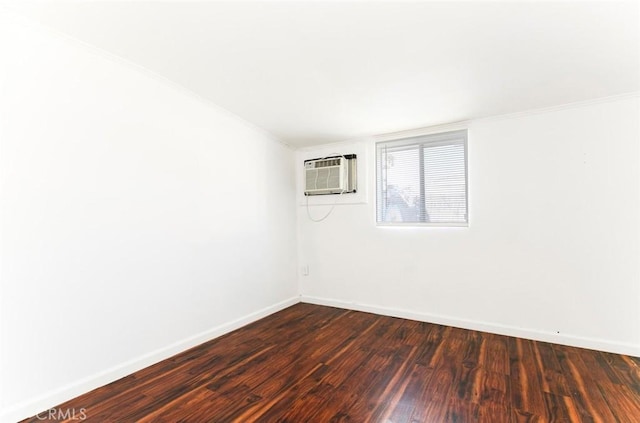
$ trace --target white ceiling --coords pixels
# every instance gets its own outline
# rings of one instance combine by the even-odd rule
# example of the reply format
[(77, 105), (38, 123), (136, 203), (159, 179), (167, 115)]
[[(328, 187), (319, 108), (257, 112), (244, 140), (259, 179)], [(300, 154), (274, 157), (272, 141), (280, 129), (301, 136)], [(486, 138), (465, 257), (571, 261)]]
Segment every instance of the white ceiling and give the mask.
[(270, 132), (292, 146), (304, 146), (586, 100), (640, 90), (640, 10), (638, 1), (618, 2), (407, 2), (325, 1), (321, 2), (101, 1), (63, 3), (51, 2), (17, 6), (23, 13), (51, 27), (142, 66), (173, 81)]

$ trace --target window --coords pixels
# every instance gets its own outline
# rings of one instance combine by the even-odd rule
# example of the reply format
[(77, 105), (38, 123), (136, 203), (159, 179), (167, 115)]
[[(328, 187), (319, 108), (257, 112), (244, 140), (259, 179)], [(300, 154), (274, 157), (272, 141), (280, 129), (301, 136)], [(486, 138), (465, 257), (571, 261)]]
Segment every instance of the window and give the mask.
[(430, 224), (434, 226), (466, 226), (468, 222), (467, 195), (467, 130), (457, 131), (381, 142), (377, 143), (377, 199), (376, 208), (378, 224), (408, 223), (413, 224)]

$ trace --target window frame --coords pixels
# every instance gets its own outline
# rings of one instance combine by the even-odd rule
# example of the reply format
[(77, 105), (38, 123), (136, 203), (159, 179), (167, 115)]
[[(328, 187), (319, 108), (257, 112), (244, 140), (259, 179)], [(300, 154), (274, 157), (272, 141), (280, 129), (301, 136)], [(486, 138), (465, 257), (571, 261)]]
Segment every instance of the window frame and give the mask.
[[(401, 138), (391, 139), (376, 142), (375, 147), (376, 152), (375, 155), (376, 168), (375, 181), (376, 192), (375, 196), (375, 218), (376, 226), (387, 227), (469, 227), (470, 216), (469, 209), (469, 180), (468, 157), (468, 129), (465, 128)], [(420, 207), (424, 207), (424, 191), (425, 189), (423, 156), (422, 151), (426, 146), (433, 147), (458, 144), (463, 145), (464, 155), (464, 169), (466, 220), (463, 222), (426, 222), (422, 221), (414, 222), (403, 222), (383, 221), (379, 220), (382, 206), (380, 203), (380, 197), (382, 193), (382, 170), (381, 152), (384, 147), (392, 147), (395, 149), (418, 147), (420, 151), (418, 155), (420, 159), (420, 168), (419, 172), (420, 182)]]

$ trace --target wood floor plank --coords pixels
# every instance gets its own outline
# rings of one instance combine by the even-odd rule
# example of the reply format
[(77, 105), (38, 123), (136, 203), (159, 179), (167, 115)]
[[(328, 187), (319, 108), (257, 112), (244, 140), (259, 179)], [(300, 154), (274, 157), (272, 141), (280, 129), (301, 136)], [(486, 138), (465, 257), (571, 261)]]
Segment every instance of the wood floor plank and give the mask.
[(580, 357), (579, 353), (579, 349), (560, 346), (553, 346), (568, 381), (572, 396), (580, 413), (582, 418), (587, 421), (602, 422), (613, 422), (616, 420), (597, 385), (591, 377), (591, 370), (585, 366)]
[(552, 422), (562, 422), (581, 421), (577, 410), (571, 399), (566, 397), (553, 394), (552, 393), (544, 392), (543, 397), (545, 404), (545, 421)]
[(506, 375), (510, 375), (509, 349), (508, 344), (509, 338), (505, 336), (486, 333), (484, 333), (484, 340), (483, 349), (480, 364), (488, 371), (496, 373), (501, 373)]
[(368, 418), (373, 421), (388, 421), (386, 417), (393, 411), (402, 392), (403, 387), (410, 371), (410, 363), (412, 363), (416, 354), (417, 348), (414, 346), (402, 345), (393, 356), (390, 367), (394, 371), (388, 371), (381, 374), (378, 387), (374, 387), (370, 390), (374, 395), (367, 395), (367, 409), (372, 410)]
[[(373, 422), (396, 423), (449, 422), (611, 422), (640, 423), (640, 362), (639, 358), (563, 346), (401, 319), (308, 304), (298, 304), (57, 406), (60, 410), (85, 409), (87, 422), (193, 422), (197, 423), (258, 422)], [(46, 421), (34, 416), (25, 422)]]
[(409, 374), (398, 389), (399, 396), (396, 401), (394, 406), (390, 406), (389, 409), (387, 420), (393, 422), (400, 422), (411, 421), (414, 410), (418, 404), (423, 404), (430, 399), (423, 397), (424, 389), (429, 382), (434, 370), (420, 364), (415, 363), (412, 367)]
[(506, 411), (510, 404), (510, 384), (509, 377), (503, 374), (487, 371), (483, 369), (477, 369), (475, 377), (472, 392), (471, 401), (480, 405), (491, 405), (497, 408), (503, 407)]
[(633, 390), (640, 393), (640, 358), (631, 357), (627, 356), (614, 354), (610, 353), (600, 352), (597, 356), (600, 360), (606, 362), (613, 370), (618, 378), (618, 383), (627, 385)]
[(544, 342), (532, 341), (532, 347), (536, 360), (537, 368), (542, 377), (540, 379), (542, 390), (546, 393), (562, 396), (569, 396), (569, 390), (566, 378), (563, 373), (557, 358), (551, 345)]
[(610, 384), (601, 384), (599, 387), (602, 393), (602, 397), (609, 406), (613, 415), (616, 417), (619, 422), (626, 423), (637, 423), (640, 419), (640, 407), (638, 399), (638, 393), (634, 393), (630, 391), (629, 387), (620, 385)]
[(541, 385), (542, 375), (537, 371), (536, 362), (532, 347), (532, 341), (528, 341), (520, 338), (513, 338), (509, 341), (511, 369), (510, 371), (512, 383), (512, 399), (514, 407), (517, 411), (519, 416), (540, 416), (541, 412), (545, 410), (543, 395), (543, 390)]
[(451, 398), (450, 393), (453, 389), (455, 374), (450, 368), (433, 369), (433, 373), (425, 385), (422, 390), (422, 394), (414, 408), (410, 421), (422, 422), (431, 421), (438, 422), (443, 421), (444, 415), (447, 409), (448, 401)]
[(478, 403), (471, 403), (454, 397), (449, 399), (446, 405), (446, 410), (444, 416), (444, 421), (458, 423), (475, 422), (479, 421), (480, 415)]

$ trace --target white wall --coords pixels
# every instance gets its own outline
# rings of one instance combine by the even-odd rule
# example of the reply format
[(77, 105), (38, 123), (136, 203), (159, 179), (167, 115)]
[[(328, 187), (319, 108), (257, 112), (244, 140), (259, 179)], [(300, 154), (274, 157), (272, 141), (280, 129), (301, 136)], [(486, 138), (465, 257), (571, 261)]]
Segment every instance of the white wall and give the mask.
[[(375, 226), (374, 139), (298, 151), (298, 167), (306, 157), (321, 156), (329, 151), (345, 154), (364, 147), (368, 150), (367, 176), (369, 191), (366, 204), (338, 205), (330, 217), (318, 224), (307, 220), (305, 206), (298, 205), (300, 266), (309, 265), (309, 276), (298, 276), (304, 301), (341, 306), (543, 340), (640, 355), (640, 100), (633, 95), (539, 112), (469, 122), (469, 202), (470, 224), (468, 228), (392, 228)], [(311, 210), (320, 216), (327, 206), (315, 206)], [(298, 193), (302, 192), (301, 173), (298, 174)]]
[(48, 33), (0, 10), (0, 64), (1, 274), (1, 331), (0, 420), (14, 420), (37, 412), (230, 329), (297, 301), (295, 212), (293, 152), (258, 129), (143, 70), (66, 39)]

